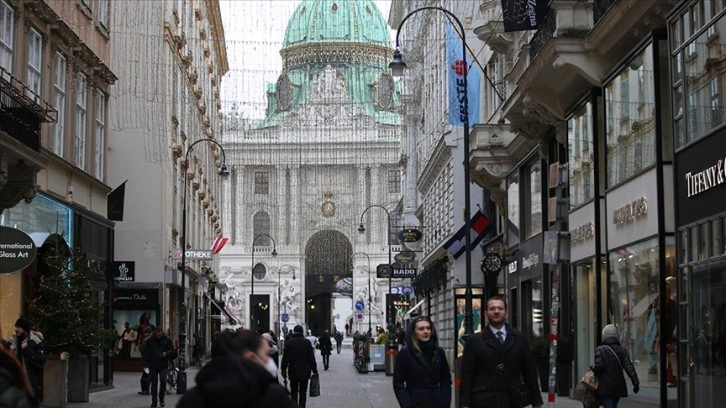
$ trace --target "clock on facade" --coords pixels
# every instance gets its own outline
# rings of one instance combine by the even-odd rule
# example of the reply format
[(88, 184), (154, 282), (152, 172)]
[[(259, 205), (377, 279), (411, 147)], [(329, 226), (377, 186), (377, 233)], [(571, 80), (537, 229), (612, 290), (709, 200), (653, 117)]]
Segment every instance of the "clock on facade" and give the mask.
[(483, 259), (481, 263), (481, 268), (482, 272), (495, 273), (499, 273), (502, 266), (502, 259), (498, 254), (494, 253), (488, 253)]
[(331, 217), (335, 215), (335, 205), (332, 201), (327, 201), (322, 204), (322, 214), (326, 217)]

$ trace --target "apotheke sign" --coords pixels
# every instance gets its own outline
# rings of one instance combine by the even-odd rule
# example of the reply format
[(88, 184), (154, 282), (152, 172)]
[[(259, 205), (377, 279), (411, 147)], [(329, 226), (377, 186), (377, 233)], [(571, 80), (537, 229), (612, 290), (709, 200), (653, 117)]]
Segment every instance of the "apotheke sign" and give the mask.
[(31, 238), (24, 232), (14, 228), (0, 226), (0, 273), (10, 273), (22, 270), (32, 263), (35, 259), (37, 251), (37, 247)]

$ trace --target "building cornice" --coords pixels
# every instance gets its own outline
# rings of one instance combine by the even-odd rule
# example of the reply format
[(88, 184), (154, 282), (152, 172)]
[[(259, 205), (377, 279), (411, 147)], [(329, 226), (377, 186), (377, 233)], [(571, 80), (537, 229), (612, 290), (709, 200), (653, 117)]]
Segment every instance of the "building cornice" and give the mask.
[(215, 48), (217, 61), (219, 65), (219, 76), (222, 77), (229, 71), (229, 66), (226, 48), (226, 44), (220, 9), (218, 0), (206, 0), (207, 12), (208, 12), (210, 28), (212, 32), (212, 39)]

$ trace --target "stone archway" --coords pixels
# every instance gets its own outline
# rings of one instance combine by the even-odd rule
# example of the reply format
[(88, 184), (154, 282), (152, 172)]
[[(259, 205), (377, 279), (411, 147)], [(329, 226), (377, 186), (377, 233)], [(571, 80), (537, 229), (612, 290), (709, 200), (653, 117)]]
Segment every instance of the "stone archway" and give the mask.
[(352, 286), (353, 268), (352, 255), (353, 251), (351, 242), (343, 233), (333, 230), (324, 230), (316, 233), (309, 239), (305, 251), (305, 317), (308, 327), (314, 334), (319, 336), (325, 329), (332, 333), (333, 320), (334, 316), (342, 316), (337, 329), (342, 331), (342, 326), (352, 307)]

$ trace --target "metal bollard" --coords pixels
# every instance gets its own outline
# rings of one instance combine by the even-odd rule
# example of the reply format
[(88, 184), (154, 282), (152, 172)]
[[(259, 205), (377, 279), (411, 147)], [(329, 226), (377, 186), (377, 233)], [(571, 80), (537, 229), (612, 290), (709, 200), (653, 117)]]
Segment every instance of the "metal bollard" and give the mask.
[(385, 370), (386, 376), (393, 376), (395, 368), (395, 361), (397, 357), (398, 351), (398, 344), (393, 338), (388, 341), (386, 345), (385, 358)]

